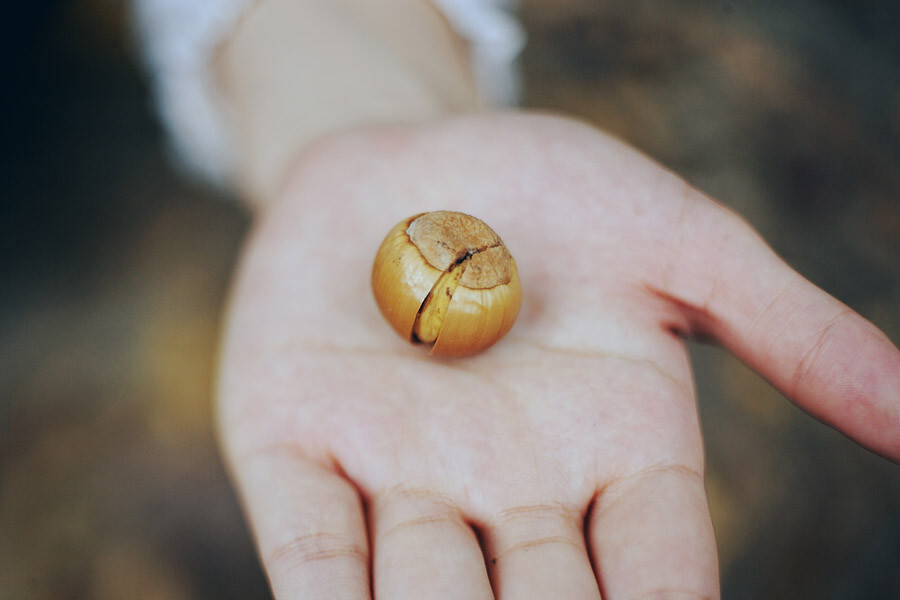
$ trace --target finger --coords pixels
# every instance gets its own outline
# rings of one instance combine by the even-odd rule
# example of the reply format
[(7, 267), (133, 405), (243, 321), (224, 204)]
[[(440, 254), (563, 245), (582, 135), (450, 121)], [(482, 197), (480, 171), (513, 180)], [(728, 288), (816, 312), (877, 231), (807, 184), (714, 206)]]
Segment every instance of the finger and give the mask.
[(484, 533), (487, 559), (496, 597), (500, 600), (520, 598), (555, 600), (561, 598), (576, 600), (600, 600), (600, 593), (588, 556), (584, 536), (584, 516), (582, 511), (556, 505), (540, 505), (513, 508), (502, 512), (489, 524)]
[(857, 314), (803, 278), (777, 257), (748, 225), (730, 211), (704, 200), (694, 200), (702, 217), (683, 220), (674, 260), (670, 260), (664, 293), (682, 302), (694, 327), (718, 340), (809, 413), (832, 425), (868, 447), (895, 460), (900, 460), (900, 353), (881, 331)]
[(361, 600), (370, 598), (368, 565), (369, 557), (366, 528), (360, 498), (352, 485), (333, 471), (308, 461), (290, 448), (276, 448), (235, 461), (237, 481), (258, 544), (260, 556), (268, 574), (274, 596), (280, 600), (323, 598), (346, 600)]
[(394, 600), (427, 598), (437, 600), (491, 600), (493, 596), (481, 548), (473, 530), (463, 519), (459, 511), (436, 494), (421, 490), (392, 490), (373, 499), (370, 506), (370, 519), (372, 526), (374, 587), (375, 597)]
[(609, 485), (597, 498), (589, 516), (587, 526), (589, 544), (604, 598), (663, 598), (675, 600), (711, 600), (719, 597), (718, 571), (716, 548), (701, 475), (683, 467), (659, 467)]

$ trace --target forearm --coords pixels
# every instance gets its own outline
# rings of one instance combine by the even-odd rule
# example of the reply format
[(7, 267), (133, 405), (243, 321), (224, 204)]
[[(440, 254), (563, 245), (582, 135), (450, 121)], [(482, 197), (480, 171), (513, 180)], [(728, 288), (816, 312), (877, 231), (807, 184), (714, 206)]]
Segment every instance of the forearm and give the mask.
[(296, 155), (311, 142), (330, 133), (364, 124), (421, 120), (478, 108), (479, 102), (464, 43), (456, 37), (440, 13), (426, 0), (260, 0), (220, 49), (215, 66), (221, 90), (233, 110), (237, 154), (237, 174), (241, 189), (252, 203), (260, 203), (273, 196)]

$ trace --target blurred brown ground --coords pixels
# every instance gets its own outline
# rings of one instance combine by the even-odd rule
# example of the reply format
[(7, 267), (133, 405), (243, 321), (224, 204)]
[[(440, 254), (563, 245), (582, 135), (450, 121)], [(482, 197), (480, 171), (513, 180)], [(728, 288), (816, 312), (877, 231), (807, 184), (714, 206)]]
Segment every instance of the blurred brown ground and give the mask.
[[(129, 40), (126, 15), (117, 0), (22, 3), (2, 35), (4, 71), (0, 238), (3, 269), (0, 290), (0, 600), (265, 598), (269, 595), (213, 443), (211, 390), (218, 325), (229, 276), (248, 222), (233, 202), (173, 174)], [(528, 106), (575, 114), (624, 138), (746, 216), (799, 271), (900, 339), (900, 4), (894, 0), (806, 1), (530, 0), (522, 12), (531, 36), (522, 64)], [(721, 554), (725, 599), (898, 599), (900, 593), (900, 470), (803, 415), (735, 360), (715, 348), (692, 345), (708, 456), (708, 486)]]

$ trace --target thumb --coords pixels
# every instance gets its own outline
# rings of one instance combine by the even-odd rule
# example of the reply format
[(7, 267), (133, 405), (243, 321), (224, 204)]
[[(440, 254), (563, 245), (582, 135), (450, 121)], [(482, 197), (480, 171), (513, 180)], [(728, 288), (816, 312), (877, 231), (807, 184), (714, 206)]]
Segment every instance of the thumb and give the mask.
[(680, 260), (671, 261), (660, 293), (676, 302), (687, 318), (692, 333), (711, 336), (764, 377), (809, 414), (829, 424), (874, 451), (900, 463), (900, 351), (876, 326), (799, 275), (779, 258), (741, 217), (698, 194), (687, 201), (697, 203), (693, 209), (700, 218), (682, 222), (674, 253)]

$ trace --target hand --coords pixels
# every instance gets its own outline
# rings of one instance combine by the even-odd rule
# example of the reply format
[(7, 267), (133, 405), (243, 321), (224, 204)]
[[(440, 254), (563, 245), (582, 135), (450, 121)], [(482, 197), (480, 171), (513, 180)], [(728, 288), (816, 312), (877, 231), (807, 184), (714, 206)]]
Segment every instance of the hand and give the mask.
[[(626, 147), (585, 126), (561, 119), (521, 115), (472, 117), (410, 128), (382, 128), (337, 137), (312, 149), (299, 160), (284, 191), (258, 223), (240, 269), (225, 339), (220, 392), (220, 423), (225, 453), (244, 500), (276, 598), (296, 598), (550, 598), (718, 598), (715, 544), (703, 484), (703, 451), (689, 363), (681, 336), (706, 336), (729, 348), (810, 413), (887, 457), (900, 460), (900, 353), (875, 327), (788, 269), (741, 219)], [(403, 217), (431, 209), (459, 210), (480, 217), (499, 233), (517, 260), (524, 291), (522, 313), (508, 336), (483, 355), (442, 361), (396, 337), (378, 313), (369, 288), (370, 263), (384, 234)]]

